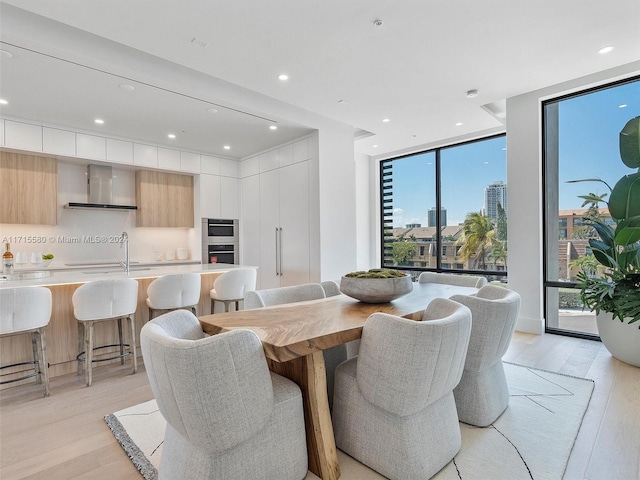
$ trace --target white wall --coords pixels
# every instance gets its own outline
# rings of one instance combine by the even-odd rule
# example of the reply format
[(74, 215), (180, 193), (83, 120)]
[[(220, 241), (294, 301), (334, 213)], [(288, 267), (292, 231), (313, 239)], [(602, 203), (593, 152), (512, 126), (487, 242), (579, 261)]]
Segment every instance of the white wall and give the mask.
[(375, 210), (376, 201), (371, 186), (373, 182), (376, 163), (370, 156), (359, 153), (355, 153), (355, 160), (356, 169), (355, 178), (356, 204), (356, 270), (367, 270), (374, 267), (375, 263), (374, 252), (372, 239), (380, 233), (375, 230), (376, 221), (375, 220)]

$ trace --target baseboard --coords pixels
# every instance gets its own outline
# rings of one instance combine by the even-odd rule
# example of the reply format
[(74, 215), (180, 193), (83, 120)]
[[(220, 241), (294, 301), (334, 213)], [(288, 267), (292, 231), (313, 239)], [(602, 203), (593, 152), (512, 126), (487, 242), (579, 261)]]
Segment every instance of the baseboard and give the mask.
[(541, 335), (544, 333), (544, 319), (537, 319), (531, 318), (519, 317), (516, 324), (516, 331)]

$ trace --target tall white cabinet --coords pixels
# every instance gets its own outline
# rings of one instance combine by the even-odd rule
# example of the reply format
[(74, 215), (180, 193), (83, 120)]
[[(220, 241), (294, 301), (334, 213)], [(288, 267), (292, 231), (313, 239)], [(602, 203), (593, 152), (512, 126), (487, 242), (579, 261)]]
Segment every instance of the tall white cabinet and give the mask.
[(243, 264), (259, 266), (259, 290), (306, 283), (310, 282), (310, 270), (309, 175), (309, 137), (297, 142), (283, 146), (274, 151), (266, 152), (243, 162), (244, 170), (241, 182), (242, 198), (241, 210)]

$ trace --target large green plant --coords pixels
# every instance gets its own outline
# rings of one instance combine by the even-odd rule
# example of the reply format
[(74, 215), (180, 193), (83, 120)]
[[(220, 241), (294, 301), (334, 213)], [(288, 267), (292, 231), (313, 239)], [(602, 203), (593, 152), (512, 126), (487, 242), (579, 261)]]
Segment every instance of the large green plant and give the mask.
[(624, 165), (638, 171), (621, 177), (613, 188), (600, 178), (595, 178), (571, 181), (571, 183), (593, 181), (604, 183), (610, 189), (609, 202), (604, 201), (604, 196), (592, 194), (581, 196), (587, 204), (597, 205), (600, 201), (607, 203), (609, 212), (616, 223), (615, 229), (601, 220), (589, 220), (585, 222), (596, 230), (600, 238), (589, 239), (589, 243), (595, 258), (605, 268), (602, 276), (594, 276), (582, 271), (577, 276), (583, 304), (599, 313), (602, 311), (611, 313), (614, 318), (623, 322), (627, 319), (632, 323), (640, 321), (640, 117), (636, 117), (628, 121), (620, 133), (620, 155)]

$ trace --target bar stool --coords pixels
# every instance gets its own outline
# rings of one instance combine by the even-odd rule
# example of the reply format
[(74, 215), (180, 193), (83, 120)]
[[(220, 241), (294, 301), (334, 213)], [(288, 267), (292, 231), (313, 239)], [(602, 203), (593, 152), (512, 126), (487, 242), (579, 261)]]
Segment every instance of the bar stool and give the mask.
[(31, 334), (33, 354), (33, 361), (22, 362), (0, 367), (0, 369), (24, 365), (34, 365), (34, 372), (9, 380), (1, 381), (0, 384), (4, 384), (19, 381), (36, 376), (36, 384), (44, 384), (44, 397), (50, 396), (48, 362), (47, 358), (45, 328), (49, 324), (52, 308), (52, 295), (50, 289), (43, 287), (25, 287), (21, 288), (0, 289), (0, 337), (22, 334)]
[(147, 288), (147, 293), (148, 297), (146, 301), (149, 311), (149, 320), (153, 319), (159, 312), (165, 313), (169, 311), (180, 309), (189, 309), (195, 315), (200, 296), (201, 286), (201, 276), (197, 273), (185, 273), (183, 274), (170, 274), (159, 277), (151, 282)]
[(245, 292), (255, 290), (257, 279), (257, 270), (253, 268), (238, 268), (226, 272), (219, 276), (214, 282), (213, 288), (210, 292), (211, 302), (211, 313), (214, 314), (214, 306), (216, 301), (224, 303), (225, 312), (229, 312), (229, 307), (231, 303), (235, 303), (236, 312), (239, 308), (239, 301), (243, 301)]
[[(78, 373), (82, 373), (84, 366), (86, 386), (92, 386), (92, 366), (94, 362), (100, 362), (120, 358), (123, 365), (127, 355), (131, 354), (133, 358), (133, 373), (137, 373), (137, 356), (135, 323), (133, 315), (137, 307), (138, 281), (131, 279), (112, 279), (91, 281), (77, 288), (72, 297), (75, 318), (78, 322)], [(94, 332), (94, 323), (115, 321), (118, 328), (118, 343), (95, 347)], [(119, 354), (107, 358), (94, 359), (93, 351), (110, 347), (119, 347)], [(122, 324), (122, 319), (128, 319), (131, 335), (130, 344), (124, 343)], [(129, 351), (125, 351), (125, 347), (129, 347)]]

